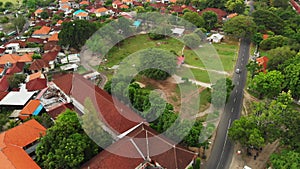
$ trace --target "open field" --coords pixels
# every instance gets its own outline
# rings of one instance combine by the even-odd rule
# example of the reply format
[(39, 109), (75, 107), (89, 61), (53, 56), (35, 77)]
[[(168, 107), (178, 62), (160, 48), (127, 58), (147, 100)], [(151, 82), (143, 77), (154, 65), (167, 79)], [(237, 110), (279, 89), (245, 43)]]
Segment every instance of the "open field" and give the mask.
[[(173, 38), (168, 38), (160, 40), (153, 40), (149, 39), (147, 35), (139, 35), (127, 39), (120, 45), (113, 47), (105, 58), (107, 59), (107, 62), (103, 63), (98, 67), (99, 71), (103, 72), (110, 78), (113, 71), (107, 69), (117, 65), (130, 55), (142, 50), (149, 48), (158, 48), (163, 49), (169, 51), (174, 50), (179, 56), (184, 46), (185, 45), (178, 40)], [(209, 52), (214, 54), (211, 58), (207, 57), (199, 58), (195, 52), (196, 52), (202, 56), (204, 55), (208, 55), (206, 51), (201, 48), (194, 51), (189, 49), (184, 50), (185, 59), (185, 63), (197, 67), (206, 68), (201, 60), (212, 65), (218, 62), (223, 64), (223, 68), (217, 67), (218, 70), (224, 70), (228, 72), (232, 72), (238, 50), (237, 42), (234, 43), (230, 43), (214, 44), (213, 47), (209, 47), (210, 51)], [(210, 82), (207, 72), (202, 70), (192, 69), (191, 70), (194, 74), (196, 80), (208, 83)]]

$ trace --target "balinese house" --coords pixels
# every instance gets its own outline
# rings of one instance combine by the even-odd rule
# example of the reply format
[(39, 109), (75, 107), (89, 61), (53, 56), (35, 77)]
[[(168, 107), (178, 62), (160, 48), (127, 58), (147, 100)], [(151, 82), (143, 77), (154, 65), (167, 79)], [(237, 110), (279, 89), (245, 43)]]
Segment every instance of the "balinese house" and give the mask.
[(46, 133), (46, 129), (40, 124), (36, 120), (32, 119), (20, 125), (1, 133), (0, 134), (0, 160), (1, 168), (6, 169), (40, 169), (40, 167), (34, 162), (35, 152), (36, 147), (38, 139)]

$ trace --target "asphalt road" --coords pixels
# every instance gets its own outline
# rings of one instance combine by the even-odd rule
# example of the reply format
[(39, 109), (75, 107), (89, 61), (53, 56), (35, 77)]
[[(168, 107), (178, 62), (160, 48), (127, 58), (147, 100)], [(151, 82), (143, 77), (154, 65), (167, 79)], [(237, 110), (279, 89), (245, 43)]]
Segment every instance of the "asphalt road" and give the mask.
[(232, 159), (233, 151), (233, 144), (228, 138), (228, 130), (231, 125), (233, 121), (239, 118), (242, 107), (243, 99), (243, 90), (245, 86), (247, 74), (246, 65), (248, 61), (249, 57), (250, 41), (249, 39), (241, 39), (240, 46), (237, 63), (236, 62), (235, 70), (238, 68), (242, 71), (238, 74), (235, 73), (233, 77), (233, 82), (235, 86), (233, 90), (225, 107), (224, 113), (222, 115), (217, 131), (215, 140), (210, 157), (203, 168), (210, 169), (225, 169), (229, 168)]

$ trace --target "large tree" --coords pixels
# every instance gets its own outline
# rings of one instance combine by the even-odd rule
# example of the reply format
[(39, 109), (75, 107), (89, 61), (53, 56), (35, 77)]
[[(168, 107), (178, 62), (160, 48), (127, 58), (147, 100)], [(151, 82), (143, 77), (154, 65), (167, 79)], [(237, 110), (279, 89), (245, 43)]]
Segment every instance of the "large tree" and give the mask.
[(13, 75), (8, 77), (8, 81), (9, 87), (10, 89), (19, 88), (20, 84), (25, 82), (26, 76), (25, 74), (15, 74)]
[(204, 24), (205, 29), (209, 30), (213, 29), (215, 25), (218, 21), (218, 17), (216, 13), (211, 11), (207, 11), (203, 13), (202, 16), (205, 22), (205, 26)]
[(289, 38), (285, 37), (281, 35), (278, 35), (262, 40), (259, 45), (261, 49), (266, 50), (275, 49), (275, 48), (284, 46), (288, 45), (289, 42)]
[(232, 12), (240, 13), (240, 14), (244, 12), (246, 7), (246, 5), (244, 1), (245, 0), (228, 0), (225, 5), (225, 6), (227, 9), (228, 10)]
[(67, 109), (65, 112), (58, 116), (55, 124), (51, 128), (47, 129), (46, 135), (41, 138), (40, 142), (37, 147), (36, 151), (37, 159), (38, 164), (43, 168), (53, 169), (60, 168), (68, 169), (79, 168), (82, 163), (92, 158), (96, 154), (98, 153), (98, 146), (86, 135), (82, 129), (78, 118), (76, 113)]
[(269, 62), (268, 60), (267, 66), (269, 70), (279, 70), (280, 65), (284, 63), (287, 60), (294, 57), (296, 54), (296, 52), (295, 51), (290, 49), (290, 48), (286, 46), (284, 47), (278, 47), (269, 51), (270, 57)]
[(193, 24), (197, 27), (200, 28), (198, 27), (203, 27), (205, 22), (205, 20), (196, 12), (186, 12), (183, 16), (183, 18), (187, 21), (188, 21)]
[(263, 98), (265, 96), (272, 98), (278, 95), (284, 87), (284, 77), (281, 72), (275, 70), (265, 73), (262, 72), (255, 76), (251, 81), (249, 85), (249, 88), (254, 91), (258, 93), (259, 97), (259, 98)]
[(212, 99), (211, 101), (214, 106), (218, 108), (222, 107), (227, 101), (230, 95), (232, 90), (233, 90), (234, 86), (232, 83), (232, 80), (228, 78), (224, 79), (219, 79), (216, 83), (212, 85)]
[(192, 49), (198, 48), (201, 42), (201, 37), (200, 37), (195, 33), (190, 33), (192, 34), (188, 34), (183, 37), (183, 40), (186, 46)]
[(271, 166), (273, 169), (296, 169), (300, 168), (300, 153), (295, 151), (289, 150), (283, 150), (282, 152), (278, 153), (274, 153), (270, 156), (270, 160)]
[(12, 22), (15, 28), (20, 32), (21, 32), (24, 26), (24, 25), (26, 22), (25, 18), (21, 15), (18, 15), (18, 17), (14, 18)]
[(256, 25), (260, 26), (264, 26), (266, 30), (265, 31), (271, 30), (273, 32), (277, 34), (281, 34), (283, 30), (284, 26), (284, 21), (272, 12), (267, 10), (257, 10), (253, 12), (252, 15), (256, 24)]
[(164, 80), (166, 79), (175, 73), (176, 67), (175, 56), (171, 53), (160, 49), (150, 48), (139, 53), (141, 60), (141, 67), (138, 68), (141, 74), (153, 79), (158, 80)]
[(72, 22), (64, 22), (62, 25), (62, 29), (59, 34), (59, 44), (65, 46), (69, 45), (71, 47), (79, 50), (85, 43), (87, 39), (89, 39), (92, 34), (97, 30), (95, 24), (85, 20), (76, 20)]
[(224, 29), (225, 33), (237, 38), (250, 37), (255, 33), (257, 28), (255, 22), (254, 22), (252, 17), (240, 15), (231, 19), (224, 24)]
[(287, 89), (291, 90), (293, 98), (299, 99), (300, 97), (300, 66), (300, 62), (297, 63), (294, 63), (287, 66), (284, 70), (285, 79), (286, 87)]

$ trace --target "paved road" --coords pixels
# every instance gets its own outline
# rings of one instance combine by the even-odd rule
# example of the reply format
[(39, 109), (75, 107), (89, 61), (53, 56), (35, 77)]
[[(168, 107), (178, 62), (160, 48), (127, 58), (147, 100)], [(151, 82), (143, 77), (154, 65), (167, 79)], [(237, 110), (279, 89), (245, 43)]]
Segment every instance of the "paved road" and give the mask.
[(235, 69), (239, 68), (242, 72), (238, 74), (234, 74), (233, 78), (233, 82), (235, 86), (229, 98), (228, 102), (225, 107), (225, 110), (221, 118), (217, 132), (215, 141), (213, 145), (212, 151), (210, 157), (204, 167), (207, 169), (225, 169), (229, 168), (232, 159), (233, 151), (233, 144), (228, 138), (228, 129), (231, 125), (234, 120), (239, 118), (242, 106), (243, 98), (243, 91), (246, 81), (247, 74), (246, 65), (248, 61), (249, 57), (250, 39), (241, 39), (240, 44), (239, 56), (236, 64)]

